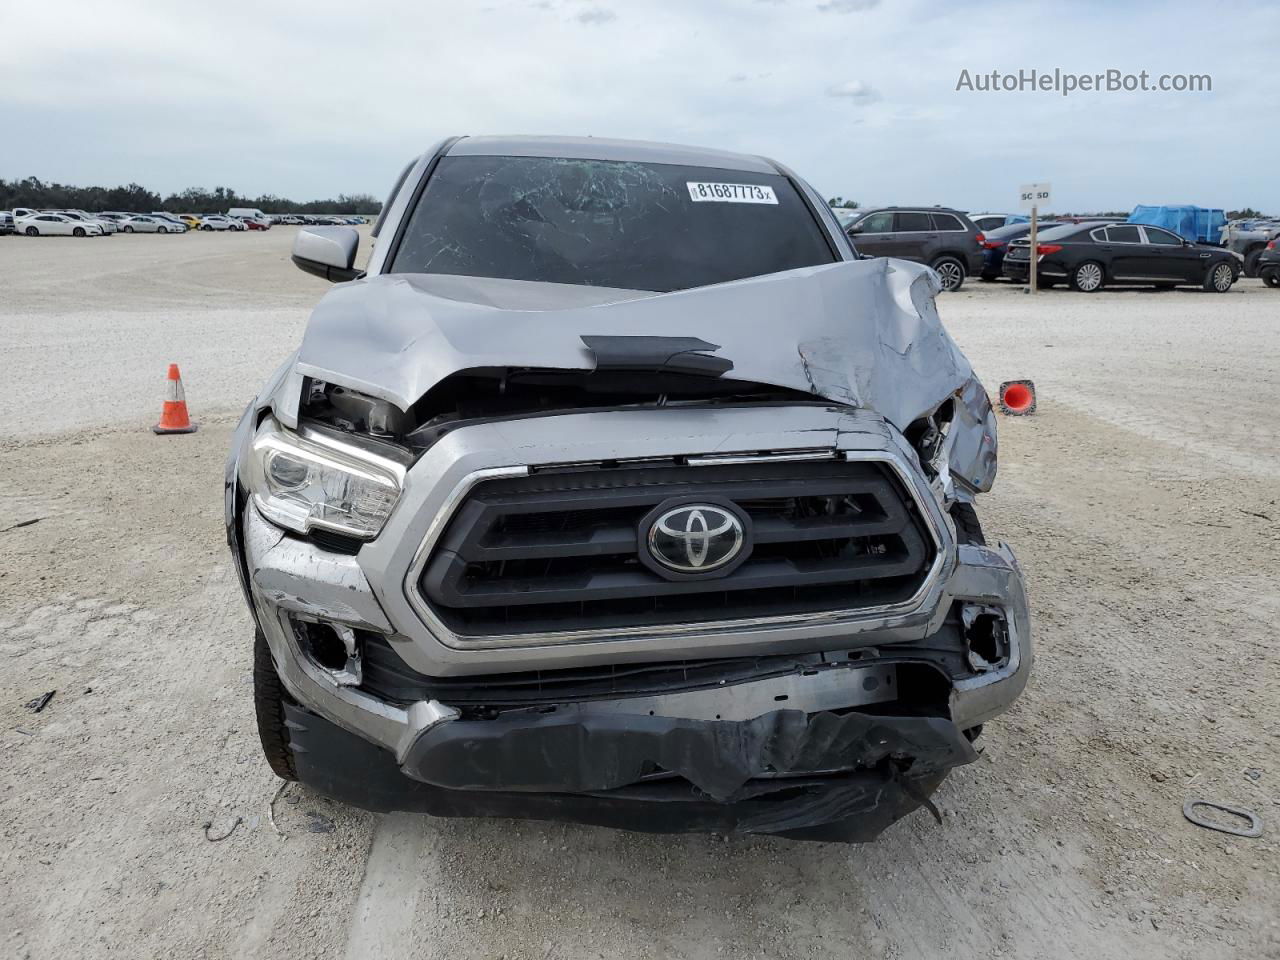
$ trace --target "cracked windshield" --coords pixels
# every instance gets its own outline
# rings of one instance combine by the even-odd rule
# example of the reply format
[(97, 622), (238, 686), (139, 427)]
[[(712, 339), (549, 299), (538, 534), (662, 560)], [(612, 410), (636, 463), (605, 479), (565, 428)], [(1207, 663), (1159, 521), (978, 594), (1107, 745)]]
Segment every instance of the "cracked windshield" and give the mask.
[(465, 275), (665, 292), (831, 262), (835, 258), (816, 221), (789, 180), (784, 176), (663, 164), (528, 157), (443, 157), (409, 223), (394, 261), (393, 272)]

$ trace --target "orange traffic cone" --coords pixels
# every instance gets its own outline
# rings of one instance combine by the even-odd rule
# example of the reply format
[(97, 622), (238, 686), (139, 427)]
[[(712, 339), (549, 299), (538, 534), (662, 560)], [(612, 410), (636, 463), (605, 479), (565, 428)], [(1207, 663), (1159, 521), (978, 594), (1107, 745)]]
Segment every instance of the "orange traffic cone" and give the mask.
[(1001, 383), (999, 390), (999, 405), (1002, 412), (1007, 415), (1028, 415), (1034, 413), (1036, 409), (1036, 393), (1034, 383), (1030, 380), (1017, 380)]
[(171, 362), (168, 368), (165, 399), (160, 420), (152, 429), (157, 434), (178, 434), (191, 433), (197, 431), (197, 426), (190, 422), (178, 365)]

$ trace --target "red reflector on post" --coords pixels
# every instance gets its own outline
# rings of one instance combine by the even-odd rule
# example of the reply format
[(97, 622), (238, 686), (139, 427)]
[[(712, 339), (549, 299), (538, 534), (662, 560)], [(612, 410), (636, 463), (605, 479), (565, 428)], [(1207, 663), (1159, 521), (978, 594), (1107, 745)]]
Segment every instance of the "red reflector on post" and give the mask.
[(1001, 383), (999, 390), (999, 406), (1002, 412), (1007, 415), (1027, 415), (1033, 413), (1036, 408), (1036, 395), (1034, 383), (1030, 380), (1018, 380)]

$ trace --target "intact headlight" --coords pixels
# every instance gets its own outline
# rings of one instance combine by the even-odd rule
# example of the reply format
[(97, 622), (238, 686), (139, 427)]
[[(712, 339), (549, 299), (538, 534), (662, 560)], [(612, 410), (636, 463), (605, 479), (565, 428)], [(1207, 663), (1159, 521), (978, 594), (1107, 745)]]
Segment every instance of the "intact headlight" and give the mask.
[(316, 527), (363, 539), (371, 539), (380, 532), (396, 503), (402, 487), (404, 470), (400, 464), (314, 432), (303, 435), (286, 430), (269, 417), (259, 428), (253, 442), (249, 484), (258, 510), (273, 523), (303, 534)]

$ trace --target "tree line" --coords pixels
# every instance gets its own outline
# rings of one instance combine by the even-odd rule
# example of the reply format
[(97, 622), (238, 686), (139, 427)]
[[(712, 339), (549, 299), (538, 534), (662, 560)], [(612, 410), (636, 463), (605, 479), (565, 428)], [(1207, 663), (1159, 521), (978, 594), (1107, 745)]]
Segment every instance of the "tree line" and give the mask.
[(197, 214), (222, 213), (233, 207), (257, 208), (269, 213), (343, 213), (375, 215), (381, 210), (381, 201), (369, 194), (339, 194), (336, 198), (299, 202), (268, 194), (256, 197), (243, 196), (225, 186), (209, 189), (193, 187), (164, 197), (136, 183), (112, 187), (90, 186), (84, 187), (44, 182), (33, 176), (20, 180), (0, 180), (0, 210), (24, 207), (39, 209), (80, 209), (93, 212), (105, 211), (193, 213)]

